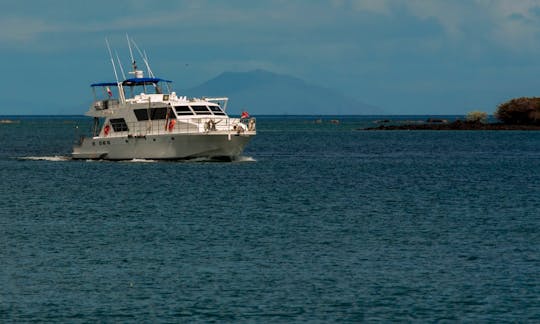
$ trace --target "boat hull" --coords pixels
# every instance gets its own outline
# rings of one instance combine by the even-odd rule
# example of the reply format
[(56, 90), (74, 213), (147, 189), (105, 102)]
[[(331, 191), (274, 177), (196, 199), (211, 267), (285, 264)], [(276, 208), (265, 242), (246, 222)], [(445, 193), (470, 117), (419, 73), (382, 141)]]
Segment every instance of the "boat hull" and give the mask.
[(162, 159), (166, 160), (183, 159), (204, 158), (233, 160), (235, 157), (240, 156), (245, 146), (255, 134), (243, 134), (215, 133), (213, 134), (178, 134), (158, 135), (136, 136), (114, 137), (104, 137), (84, 138), (79, 145), (74, 146), (72, 156), (73, 159), (93, 159), (116, 160), (147, 159)]

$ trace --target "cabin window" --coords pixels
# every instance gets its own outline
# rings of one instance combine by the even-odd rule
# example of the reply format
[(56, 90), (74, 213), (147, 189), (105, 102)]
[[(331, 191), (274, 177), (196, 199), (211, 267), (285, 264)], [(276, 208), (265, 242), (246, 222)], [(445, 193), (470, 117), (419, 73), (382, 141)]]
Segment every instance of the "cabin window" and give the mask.
[(167, 107), (162, 107), (164, 108), (151, 108), (150, 111), (150, 119), (155, 120), (159, 120), (168, 118), (167, 117)]
[[(165, 119), (167, 118), (167, 114), (168, 108), (166, 107), (161, 107), (161, 108), (139, 109), (134, 110), (135, 115), (138, 121), (145, 121), (150, 119), (153, 120), (160, 120)], [(174, 114), (172, 117), (169, 113), (170, 116), (168, 116), (174, 118)]]
[(148, 120), (148, 113), (147, 109), (135, 109), (134, 112), (138, 121), (144, 121)]
[(207, 106), (191, 106), (191, 107), (195, 112), (195, 114), (200, 115), (210, 115), (211, 113), (208, 108)]
[(221, 109), (219, 106), (209, 106), (210, 110), (212, 111), (214, 115), (225, 115), (225, 114)]
[(109, 121), (112, 127), (115, 132), (119, 132), (128, 131), (128, 127), (124, 119), (122, 118), (118, 118), (120, 119), (110, 119), (110, 121)]
[(193, 115), (193, 113), (189, 107), (190, 106), (175, 106), (176, 113), (179, 115)]

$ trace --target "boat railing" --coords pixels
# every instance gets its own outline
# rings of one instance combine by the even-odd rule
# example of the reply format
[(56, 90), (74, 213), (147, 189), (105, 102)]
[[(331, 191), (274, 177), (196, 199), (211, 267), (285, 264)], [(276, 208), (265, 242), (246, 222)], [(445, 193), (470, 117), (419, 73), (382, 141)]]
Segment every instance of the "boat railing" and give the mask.
[(124, 125), (114, 125), (117, 127), (110, 127), (107, 135), (104, 134), (104, 130), (102, 130), (100, 136), (113, 137), (142, 137), (151, 135), (182, 134), (201, 134), (222, 133), (239, 134), (255, 132), (256, 121), (255, 118), (246, 119), (234, 118), (225, 118), (219, 119), (208, 117), (202, 117), (200, 118), (181, 119), (159, 120), (133, 122), (129, 122)]
[(117, 99), (108, 99), (104, 100), (98, 100), (94, 102), (94, 108), (97, 110), (105, 110), (110, 108), (114, 108), (118, 107), (119, 104), (119, 100)]

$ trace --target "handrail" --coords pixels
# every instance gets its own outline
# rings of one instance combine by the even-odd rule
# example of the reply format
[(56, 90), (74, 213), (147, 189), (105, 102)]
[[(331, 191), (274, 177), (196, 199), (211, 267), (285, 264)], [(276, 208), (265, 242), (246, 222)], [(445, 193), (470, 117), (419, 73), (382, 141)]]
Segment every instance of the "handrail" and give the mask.
[(115, 131), (111, 126), (109, 132), (106, 136), (102, 127), (98, 137), (143, 137), (149, 135), (182, 134), (206, 134), (215, 133), (228, 134), (255, 133), (256, 118), (251, 118), (247, 124), (239, 118), (226, 118), (196, 117), (198, 118), (162, 120), (154, 120), (134, 122), (126, 122), (128, 131)]

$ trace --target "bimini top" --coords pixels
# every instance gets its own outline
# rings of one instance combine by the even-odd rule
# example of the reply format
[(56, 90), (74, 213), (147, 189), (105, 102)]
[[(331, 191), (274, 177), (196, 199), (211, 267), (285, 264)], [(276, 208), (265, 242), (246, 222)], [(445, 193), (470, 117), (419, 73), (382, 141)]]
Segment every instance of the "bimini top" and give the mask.
[(156, 84), (160, 82), (163, 82), (172, 83), (172, 81), (162, 79), (158, 78), (149, 78), (146, 77), (142, 78), (133, 78), (127, 79), (121, 83), (125, 86), (130, 86), (147, 85)]
[(97, 83), (91, 84), (91, 87), (108, 86), (117, 86), (117, 83), (113, 82), (106, 82), (102, 83)]
[[(132, 78), (124, 80), (122, 83), (123, 86), (130, 86), (149, 85), (156, 84), (160, 82), (163, 82), (172, 83), (172, 81), (159, 78), (149, 78), (146, 77), (142, 78)], [(91, 84), (91, 87), (108, 86), (115, 86), (119, 85), (115, 82), (105, 82), (101, 83), (97, 83)]]

